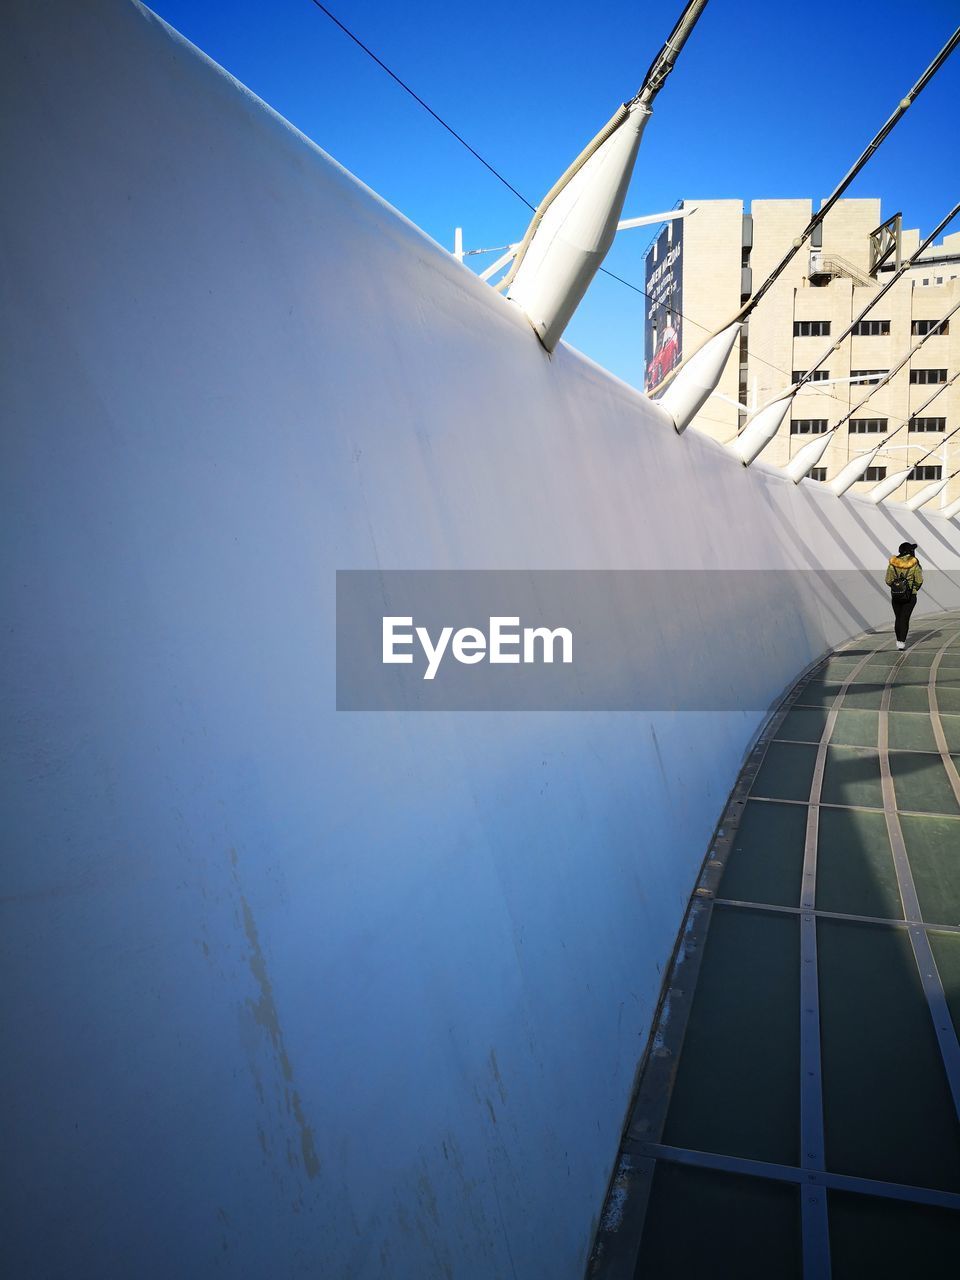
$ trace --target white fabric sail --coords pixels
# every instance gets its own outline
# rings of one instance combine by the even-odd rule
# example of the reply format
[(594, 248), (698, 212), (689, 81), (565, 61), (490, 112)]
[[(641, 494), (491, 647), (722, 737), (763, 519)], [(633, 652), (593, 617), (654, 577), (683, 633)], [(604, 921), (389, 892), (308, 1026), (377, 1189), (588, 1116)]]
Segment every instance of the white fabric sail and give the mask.
[(861, 479), (880, 451), (879, 445), (865, 453), (856, 457), (846, 464), (836, 476), (827, 484), (827, 488), (838, 496), (842, 496), (845, 492)]
[(905, 504), (909, 510), (917, 510), (931, 501), (942, 492), (948, 482), (948, 478), (934, 480), (917, 494), (909, 498)]
[(550, 202), (535, 229), (506, 294), (522, 308), (546, 350), (553, 351), (614, 240), (643, 130), (651, 112), (637, 104)]
[(760, 410), (751, 418), (738, 438), (727, 446), (745, 465), (749, 465), (775, 437), (785, 417), (793, 402), (793, 395), (772, 402)]
[(828, 446), (836, 429), (832, 431), (824, 433), (805, 444), (783, 469), (785, 474), (798, 483), (809, 474), (810, 470), (817, 464)]
[(913, 467), (907, 467), (890, 475), (880, 482), (865, 495), (868, 501), (877, 504), (883, 501), (902, 485), (906, 482), (912, 471)]
[(691, 422), (718, 385), (742, 326), (735, 322), (711, 338), (681, 367), (673, 381), (657, 402), (672, 415), (678, 432), (682, 432)]

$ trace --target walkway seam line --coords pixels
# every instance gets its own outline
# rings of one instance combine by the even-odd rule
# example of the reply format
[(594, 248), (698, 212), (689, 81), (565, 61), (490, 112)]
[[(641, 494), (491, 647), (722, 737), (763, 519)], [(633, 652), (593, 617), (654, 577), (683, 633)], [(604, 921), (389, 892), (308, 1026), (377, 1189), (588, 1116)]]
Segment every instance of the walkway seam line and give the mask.
[[(915, 960), (939, 1047), (944, 1069), (956, 1112), (960, 1118), (960, 1047), (949, 1009), (942, 981), (925, 928), (913, 924), (908, 930)], [(890, 767), (888, 736), (889, 711), (893, 687), (891, 682), (899, 668), (902, 658), (890, 669), (881, 701), (878, 725), (878, 742), (884, 811), (905, 919), (922, 920), (922, 915), (897, 809), (896, 794)], [(948, 646), (960, 633), (956, 633), (947, 642)]]
[[(826, 716), (819, 742), (809, 790), (800, 901), (800, 1164), (804, 1170), (824, 1171), (825, 1167), (825, 1149), (817, 946), (816, 893), (820, 806), (828, 750), (845, 694), (871, 656), (866, 654), (842, 680)], [(831, 1264), (826, 1187), (815, 1185), (807, 1188), (801, 1198), (802, 1267), (804, 1280), (831, 1280)]]
[[(835, 748), (867, 751), (877, 754), (878, 748), (856, 743), (844, 743), (831, 741), (829, 745)], [(923, 748), (895, 748), (890, 749), (899, 754), (914, 754), (940, 756), (941, 752), (935, 749)], [(792, 745), (819, 746), (818, 742), (802, 739), (778, 738), (775, 740), (780, 743), (787, 743)], [(928, 712), (917, 713), (928, 718)]]
[[(878, 806), (847, 804), (821, 801), (820, 807), (848, 811), (882, 813), (883, 809)], [(932, 810), (924, 811), (903, 809), (897, 811), (905, 816), (925, 818), (938, 818), (955, 821), (960, 821), (960, 814), (944, 814)], [(748, 799), (762, 803), (768, 803), (807, 806), (807, 801), (784, 797), (756, 795), (752, 793)]]
[(804, 1187), (818, 1186), (829, 1189), (960, 1210), (960, 1193), (906, 1184), (891, 1183), (853, 1175), (822, 1171), (804, 1170), (793, 1166), (776, 1164), (747, 1158), (647, 1142), (638, 1145), (635, 1158), (655, 1158), (666, 1162), (705, 1168), (717, 1171), (797, 1184)]
[[(818, 918), (903, 928), (914, 926), (935, 932), (960, 933), (960, 926), (919, 920), (908, 920), (892, 917), (877, 917), (845, 912), (835, 912), (821, 909), (817, 909), (812, 913)], [(753, 909), (763, 911), (796, 915), (803, 914), (805, 908), (746, 900), (716, 897), (713, 905), (743, 909)]]
[(952, 641), (948, 640), (937, 653), (931, 665), (928, 683), (928, 697), (930, 717), (938, 750), (956, 799), (960, 805), (960, 774), (950, 754), (944, 731), (939, 708), (936, 684), (937, 676), (942, 658)]
[[(771, 741), (794, 703), (800, 687), (800, 679), (782, 695), (747, 755), (712, 836), (684, 917), (667, 972), (667, 978), (651, 1026), (647, 1049), (638, 1067), (638, 1086), (629, 1110), (610, 1192), (619, 1192), (617, 1213), (608, 1219), (609, 1192), (591, 1251), (587, 1275), (605, 1280), (635, 1280), (653, 1179), (650, 1168), (637, 1169), (636, 1159), (627, 1152), (638, 1142), (648, 1142), (661, 1137), (673, 1092), (677, 1067), (697, 985), (715, 897), (748, 796)], [(669, 1023), (665, 1022), (664, 1009), (670, 1008)]]

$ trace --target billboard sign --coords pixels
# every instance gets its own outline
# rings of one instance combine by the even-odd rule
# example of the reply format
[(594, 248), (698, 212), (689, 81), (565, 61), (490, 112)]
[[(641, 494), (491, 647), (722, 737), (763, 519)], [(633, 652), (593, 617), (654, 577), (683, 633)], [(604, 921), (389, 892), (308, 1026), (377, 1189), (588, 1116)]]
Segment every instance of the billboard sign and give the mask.
[(646, 391), (654, 389), (682, 359), (682, 306), (683, 220), (669, 222), (647, 254), (645, 278), (646, 302), (645, 337)]

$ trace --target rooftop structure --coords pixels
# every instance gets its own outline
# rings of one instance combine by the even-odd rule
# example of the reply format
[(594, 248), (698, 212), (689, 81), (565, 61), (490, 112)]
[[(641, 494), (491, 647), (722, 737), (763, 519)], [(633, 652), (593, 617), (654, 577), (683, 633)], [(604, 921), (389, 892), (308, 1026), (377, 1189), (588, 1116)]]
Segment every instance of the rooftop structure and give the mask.
[[(811, 475), (814, 480), (833, 479), (848, 462), (876, 446), (879, 450), (853, 492), (865, 492), (887, 476), (915, 464), (908, 479), (892, 495), (895, 500), (911, 499), (933, 481), (953, 477), (936, 498), (944, 509), (960, 496), (960, 436), (950, 437), (960, 424), (960, 313), (937, 327), (960, 302), (960, 232), (948, 233), (907, 270), (849, 337), (837, 341), (893, 274), (920, 247), (920, 232), (892, 226), (881, 236), (882, 205), (878, 199), (841, 199), (749, 316), (715, 393), (695, 419), (697, 427), (724, 443), (735, 439), (748, 417), (818, 364), (813, 380), (800, 390), (774, 441), (763, 451), (764, 460), (783, 467), (814, 437), (842, 424)], [(652, 295), (646, 332), (648, 375), (654, 384), (679, 356), (697, 348), (705, 333), (730, 319), (811, 220), (810, 200), (754, 200), (748, 210), (740, 200), (685, 200), (689, 215), (664, 230), (648, 253), (647, 289)], [(902, 367), (884, 386), (878, 383), (913, 351)], [(886, 252), (878, 258), (880, 239)]]

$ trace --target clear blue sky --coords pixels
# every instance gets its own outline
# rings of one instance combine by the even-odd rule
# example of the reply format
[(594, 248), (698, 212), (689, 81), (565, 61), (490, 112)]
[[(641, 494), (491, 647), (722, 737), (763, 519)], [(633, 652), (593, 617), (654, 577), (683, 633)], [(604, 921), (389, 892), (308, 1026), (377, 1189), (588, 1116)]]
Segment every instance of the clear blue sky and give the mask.
[[(847, 0), (796, 8), (778, 0), (711, 0), (662, 94), (646, 131), (624, 214), (634, 215), (668, 209), (680, 198), (825, 198), (960, 21), (957, 0)], [(327, 7), (530, 200), (535, 203), (623, 99), (631, 97), (682, 8), (682, 1), (604, 0), (517, 6), (515, 0), (490, 0), (481, 8), (429, 0), (325, 0)], [(502, 244), (521, 238), (529, 211), (308, 0), (154, 0), (154, 10), (435, 239), (452, 249), (454, 226), (463, 225), (465, 248)], [(902, 208), (905, 224), (929, 232), (959, 195), (960, 56), (958, 51), (930, 84), (847, 194), (882, 197), (885, 217)], [(643, 385), (643, 298), (599, 276), (565, 335), (569, 341), (622, 378)], [(641, 286), (649, 231), (643, 228), (621, 234), (606, 265)]]

